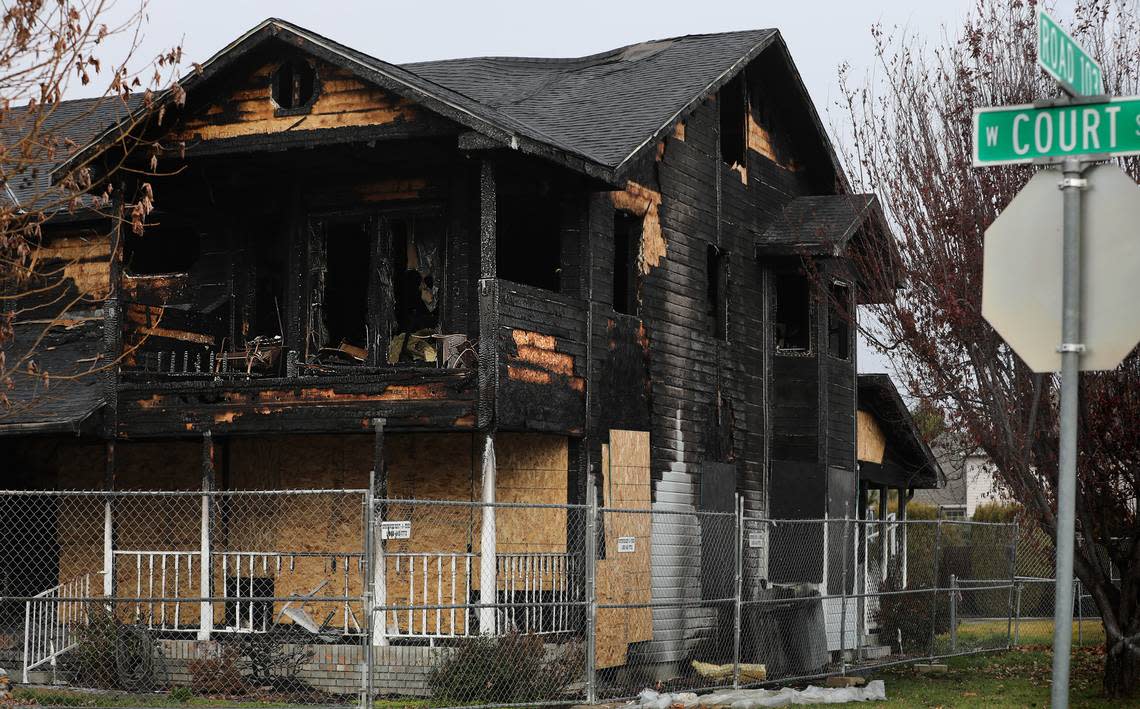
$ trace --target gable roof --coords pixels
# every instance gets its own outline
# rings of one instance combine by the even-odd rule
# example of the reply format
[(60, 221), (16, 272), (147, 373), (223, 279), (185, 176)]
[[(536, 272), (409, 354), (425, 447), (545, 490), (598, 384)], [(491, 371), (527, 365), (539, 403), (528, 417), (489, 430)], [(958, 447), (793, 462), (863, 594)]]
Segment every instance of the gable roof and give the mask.
[(757, 255), (797, 255), (801, 254), (839, 256), (846, 247), (852, 237), (877, 206), (877, 200), (874, 194), (856, 194), (852, 195), (826, 195), (797, 197), (787, 203), (756, 242)]
[(881, 465), (859, 461), (860, 479), (872, 482), (891, 485), (905, 485), (912, 488), (932, 488), (940, 486), (945, 477), (940, 464), (918, 429), (913, 417), (889, 375), (880, 373), (860, 373), (857, 377), (857, 409), (872, 413), (887, 438), (886, 457)]
[(416, 75), (448, 87), (537, 130), (584, 157), (617, 171), (691, 106), (723, 84), (773, 41), (777, 30), (759, 30), (687, 36), (641, 43), (581, 58), (559, 59), (488, 57), (415, 63), (404, 66)]
[[(620, 186), (629, 167), (697, 106), (770, 46), (777, 48), (785, 60), (818, 135), (838, 175), (843, 175), (832, 146), (777, 30), (771, 29), (687, 36), (641, 43), (581, 58), (559, 59), (489, 57), (413, 63), (400, 66), (385, 62), (286, 21), (271, 17), (241, 36), (180, 81), (181, 88), (190, 93), (266, 41), (274, 38), (299, 48), (423, 106), (497, 142), (520, 151), (549, 158), (579, 172)], [(113, 126), (92, 135), (87, 145), (54, 170), (57, 177), (113, 142), (119, 134)], [(173, 93), (168, 90), (158, 95), (158, 102), (171, 100)]]

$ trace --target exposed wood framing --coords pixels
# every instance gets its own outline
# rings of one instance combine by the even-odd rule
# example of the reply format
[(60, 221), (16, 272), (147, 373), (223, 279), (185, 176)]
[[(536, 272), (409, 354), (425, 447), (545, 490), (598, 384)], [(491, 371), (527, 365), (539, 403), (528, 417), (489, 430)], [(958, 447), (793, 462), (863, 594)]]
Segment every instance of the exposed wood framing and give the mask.
[(658, 266), (667, 254), (667, 244), (662, 231), (659, 212), (661, 204), (661, 193), (630, 180), (623, 191), (612, 192), (612, 200), (615, 208), (625, 210), (642, 217), (642, 237), (638, 263), (640, 274), (648, 274), (651, 269)]

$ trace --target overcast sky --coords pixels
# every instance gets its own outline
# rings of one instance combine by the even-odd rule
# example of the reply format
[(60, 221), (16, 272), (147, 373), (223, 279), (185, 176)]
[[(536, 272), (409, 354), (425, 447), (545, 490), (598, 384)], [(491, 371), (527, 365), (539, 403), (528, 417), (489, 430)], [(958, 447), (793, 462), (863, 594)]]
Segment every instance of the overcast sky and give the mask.
[[(151, 0), (142, 56), (182, 42), (186, 62), (201, 62), (268, 16), (283, 18), (383, 60), (396, 63), (470, 56), (581, 56), (637, 42), (687, 34), (762, 28), (780, 29), (811, 95), (826, 124), (842, 127), (843, 113), (835, 107), (841, 97), (837, 79), (837, 67), (846, 61), (860, 78), (874, 66), (870, 27), (877, 22), (928, 37), (936, 37), (944, 25), (954, 29), (973, 1), (853, 0), (658, 0), (654, 1), (542, 0), (403, 0), (399, 2), (332, 0)], [(861, 346), (859, 355), (861, 371), (885, 371), (886, 361)], [(136, 6), (133, 0), (118, 0), (118, 13)], [(68, 97), (84, 96), (79, 90)]]

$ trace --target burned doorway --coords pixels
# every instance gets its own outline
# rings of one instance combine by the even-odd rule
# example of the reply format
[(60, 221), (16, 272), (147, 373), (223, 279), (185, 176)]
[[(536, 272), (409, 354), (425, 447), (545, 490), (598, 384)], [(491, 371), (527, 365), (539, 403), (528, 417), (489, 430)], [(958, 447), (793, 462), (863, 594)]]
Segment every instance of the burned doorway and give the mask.
[(417, 214), (387, 213), (313, 220), (310, 225), (309, 252), (309, 305), (307, 355), (324, 364), (397, 364), (405, 362), (435, 362), (443, 275), (443, 221), (435, 216)]

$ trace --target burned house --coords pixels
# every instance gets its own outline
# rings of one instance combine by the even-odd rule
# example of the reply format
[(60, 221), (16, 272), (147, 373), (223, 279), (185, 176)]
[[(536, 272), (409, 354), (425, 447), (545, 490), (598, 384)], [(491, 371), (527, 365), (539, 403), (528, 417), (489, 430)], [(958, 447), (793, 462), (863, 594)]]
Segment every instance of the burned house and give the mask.
[[(100, 215), (62, 214), (45, 229), (40, 258), (65, 262), (75, 303), (47, 329), (40, 368), (93, 373), (51, 387), (23, 386), (0, 424), (7, 489), (243, 490), (364, 488), (374, 470), (379, 493), (395, 498), (581, 504), (593, 483), (604, 505), (671, 511), (731, 510), (739, 493), (748, 515), (815, 520), (853, 514), (859, 501), (855, 306), (890, 294), (871, 292), (858, 274), (856, 254), (892, 249), (874, 196), (852, 193), (780, 33), (768, 30), (677, 37), (573, 59), (479, 58), (393, 65), (281, 20), (269, 19), (241, 36), (184, 79), (185, 103), (160, 95), (162, 110), (135, 129), (156, 147), (156, 163), (113, 176), (129, 203), (147, 181), (157, 204), (142, 234)], [(572, 584), (576, 520), (552, 509), (500, 516), (489, 543), (471, 522), (463, 543), (416, 533), (406, 552), (444, 554), (470, 596), (490, 556), (541, 552), (550, 584)], [(166, 538), (198, 544), (197, 517), (183, 530), (118, 519), (112, 551), (101, 537), (57, 544), (40, 577), (12, 579), (3, 595), (34, 594), (132, 552), (131, 566)], [(612, 599), (645, 602), (660, 594), (698, 600), (709, 591), (707, 559), (606, 558), (597, 573), (616, 573)], [(713, 614), (665, 608), (624, 620), (636, 629), (598, 661), (620, 666), (630, 653), (665, 663), (685, 658)], [(825, 540), (783, 539), (760, 530), (748, 546), (744, 586), (758, 591), (783, 581), (823, 583), (831, 549), (811, 563), (788, 551)], [(266, 510), (241, 520), (267, 549), (303, 549), (318, 536), (335, 555), (337, 514), (310, 525), (280, 525)], [(77, 151), (53, 169), (56, 178), (84, 164), (97, 171), (115, 164), (122, 130), (110, 111), (103, 124), (84, 121)], [(664, 554), (702, 532), (696, 518), (605, 535), (638, 537)], [(179, 623), (203, 637), (225, 625), (242, 628), (241, 610), (204, 605), (180, 609)], [(423, 637), (448, 634), (442, 620), (396, 619), (393, 634)], [(251, 562), (222, 593), (251, 596), (260, 579)], [(17, 323), (13, 347), (39, 335), (35, 324)], [(275, 591), (310, 591), (305, 577)], [(157, 508), (146, 519), (170, 519)]]

